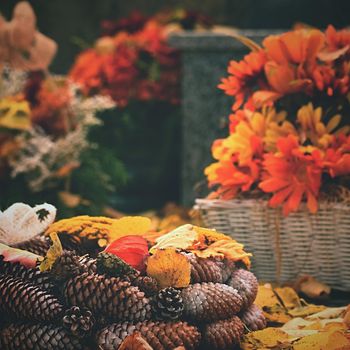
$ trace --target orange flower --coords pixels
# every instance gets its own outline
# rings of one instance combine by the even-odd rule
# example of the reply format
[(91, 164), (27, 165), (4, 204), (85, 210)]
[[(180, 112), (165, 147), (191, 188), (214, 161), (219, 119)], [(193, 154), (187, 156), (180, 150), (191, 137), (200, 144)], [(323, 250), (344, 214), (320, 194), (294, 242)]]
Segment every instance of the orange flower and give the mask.
[[(224, 90), (227, 95), (235, 97), (235, 102), (233, 106), (233, 110), (237, 110), (244, 102), (246, 98), (251, 95), (256, 85), (264, 85), (263, 80), (263, 71), (266, 60), (265, 52), (262, 50), (252, 52), (245, 56), (243, 60), (239, 61), (231, 61), (228, 68), (229, 77), (223, 78), (218, 86), (219, 88)], [(253, 108), (250, 99), (248, 98), (247, 105), (248, 107)]]
[(207, 175), (210, 186), (219, 185), (218, 190), (211, 194), (211, 198), (219, 197), (223, 199), (231, 199), (235, 197), (239, 191), (249, 191), (254, 183), (259, 179), (260, 167), (257, 162), (251, 161), (244, 166), (235, 166), (232, 161), (224, 161), (211, 164), (205, 170), (205, 174)]
[(268, 37), (263, 41), (263, 45), (266, 50), (266, 54), (268, 58), (264, 68), (267, 81), (271, 88), (270, 90), (261, 90), (254, 93), (253, 98), (254, 105), (258, 107), (266, 104), (270, 104), (285, 95), (302, 91), (309, 93), (314, 85), (309, 73), (310, 67), (315, 67), (317, 55), (323, 46), (325, 41), (324, 34), (318, 30), (299, 29), (279, 35), (272, 35)]
[(345, 29), (337, 32), (335, 28), (331, 25), (329, 25), (325, 33), (326, 41), (327, 45), (326, 50), (319, 54), (319, 58), (326, 61), (332, 61), (346, 54), (350, 53), (350, 31)]
[(277, 207), (283, 204), (283, 211), (284, 215), (288, 215), (289, 213), (297, 210), (303, 198), (306, 197), (308, 209), (314, 214), (317, 210), (317, 199), (321, 183), (322, 166), (319, 152), (315, 151), (311, 154), (305, 154), (300, 151), (298, 142), (296, 137), (291, 135), (280, 139), (277, 144), (279, 151), (277, 154), (265, 154), (264, 167), (266, 171), (265, 178), (259, 185), (259, 188), (268, 193), (274, 193), (269, 203), (272, 207)]

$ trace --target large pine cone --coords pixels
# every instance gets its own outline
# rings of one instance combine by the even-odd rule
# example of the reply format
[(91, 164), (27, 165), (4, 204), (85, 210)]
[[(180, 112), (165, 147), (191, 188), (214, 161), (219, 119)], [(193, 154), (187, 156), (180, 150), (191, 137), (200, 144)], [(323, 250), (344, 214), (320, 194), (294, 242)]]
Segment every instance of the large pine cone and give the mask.
[(258, 283), (257, 279), (253, 273), (244, 269), (238, 269), (232, 273), (231, 277), (228, 282), (228, 285), (238, 290), (238, 293), (242, 296), (243, 300), (243, 309), (247, 308), (253, 304), (256, 298), (258, 290)]
[(266, 328), (267, 324), (266, 319), (263, 313), (263, 312), (257, 305), (253, 304), (249, 308), (245, 310), (241, 313), (240, 317), (242, 321), (246, 326), (249, 330), (254, 331), (260, 330)]
[(42, 272), (38, 269), (28, 268), (24, 266), (18, 262), (9, 262), (3, 261), (3, 257), (0, 257), (0, 271), (5, 275), (10, 275), (14, 277), (19, 277), (26, 281), (30, 282), (43, 289), (47, 290), (51, 290), (55, 287), (50, 278), (50, 274), (47, 272)]
[(234, 288), (224, 284), (214, 283), (198, 283), (189, 286), (182, 290), (182, 297), (184, 304), (184, 317), (197, 322), (208, 322), (230, 318), (235, 315), (241, 310), (243, 301), (241, 297)]
[(153, 296), (154, 295), (158, 292), (159, 288), (157, 281), (152, 277), (148, 276), (135, 276), (133, 277), (128, 277), (127, 279), (133, 286), (137, 286), (142, 292), (144, 292), (147, 297)]
[(188, 350), (196, 349), (198, 347), (201, 337), (201, 335), (197, 328), (197, 327), (189, 325), (185, 322), (159, 322), (147, 321), (145, 322), (140, 322), (134, 325), (127, 323), (117, 324), (113, 324), (101, 330), (97, 337), (98, 346), (103, 350), (111, 350), (118, 349), (124, 338), (138, 331), (142, 336), (151, 346), (155, 350), (164, 350), (173, 349), (180, 346), (184, 346)]
[(217, 322), (206, 325), (203, 331), (203, 345), (206, 349), (215, 350), (227, 350), (232, 349), (235, 345), (239, 344), (241, 338), (244, 332), (244, 326), (240, 319), (236, 315), (231, 318), (226, 320), (217, 321)]
[(143, 292), (140, 291), (138, 287), (131, 286), (130, 282), (121, 280), (120, 278), (107, 278), (101, 275), (91, 274), (86, 273), (72, 278), (65, 284), (64, 293), (68, 304), (88, 308), (97, 317), (103, 316), (115, 321), (142, 321), (151, 317), (151, 306), (148, 298), (145, 297)]
[(191, 283), (211, 282), (216, 283), (223, 283), (223, 279), (222, 272), (221, 268), (215, 260), (210, 259), (206, 259), (198, 257), (193, 254), (186, 254), (186, 256), (189, 261), (191, 265)]
[(43, 321), (47, 321), (54, 320), (62, 312), (63, 308), (58, 299), (52, 295), (31, 283), (25, 281), (20, 278), (10, 276), (0, 275), (0, 312), (14, 316), (19, 319), (23, 319)]
[(81, 345), (80, 340), (67, 333), (63, 328), (47, 324), (11, 324), (0, 331), (0, 349), (5, 350), (81, 350), (85, 349), (83, 345)]

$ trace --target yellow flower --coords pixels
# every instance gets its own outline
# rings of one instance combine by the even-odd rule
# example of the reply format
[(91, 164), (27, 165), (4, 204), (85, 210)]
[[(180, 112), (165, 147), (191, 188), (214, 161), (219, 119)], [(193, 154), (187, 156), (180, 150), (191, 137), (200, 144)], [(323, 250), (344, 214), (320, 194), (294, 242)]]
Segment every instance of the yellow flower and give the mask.
[[(313, 146), (320, 147), (318, 148), (324, 149), (328, 148), (330, 144), (334, 138), (335, 130), (339, 125), (342, 117), (338, 114), (332, 117), (326, 125), (322, 120), (323, 112), (321, 106), (315, 109), (312, 103), (310, 103), (300, 108), (297, 114), (297, 120), (300, 126), (300, 132), (301, 144), (309, 140)], [(343, 128), (337, 131), (338, 132), (346, 133), (350, 130), (347, 128)]]
[(246, 111), (247, 115), (247, 120), (240, 121), (235, 127), (235, 131), (229, 137), (223, 141), (222, 145), (228, 149), (229, 149), (231, 154), (237, 154), (239, 162), (241, 165), (252, 159), (255, 153), (260, 150), (263, 141), (267, 151), (276, 150), (276, 142), (279, 137), (285, 136), (291, 133), (295, 134), (296, 132), (292, 124), (286, 121), (286, 112), (284, 111), (277, 113), (274, 108), (265, 107), (260, 111), (250, 112)]

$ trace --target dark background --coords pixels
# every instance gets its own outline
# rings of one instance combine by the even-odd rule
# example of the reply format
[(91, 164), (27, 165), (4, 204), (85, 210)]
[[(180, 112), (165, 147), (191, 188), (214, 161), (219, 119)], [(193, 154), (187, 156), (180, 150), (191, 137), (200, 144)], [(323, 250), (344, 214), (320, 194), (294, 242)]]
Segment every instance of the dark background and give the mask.
[[(242, 28), (290, 28), (295, 22), (303, 22), (324, 29), (330, 22), (337, 27), (343, 27), (350, 24), (350, 0), (183, 0), (179, 1), (171, 0), (133, 0), (129, 1), (121, 0), (30, 0), (38, 17), (38, 25), (41, 31), (56, 40), (59, 46), (59, 50), (51, 69), (57, 73), (65, 73), (70, 68), (76, 54), (81, 50), (82, 46), (92, 44), (99, 33), (99, 24), (102, 19), (116, 19), (126, 16), (133, 10), (138, 10), (145, 14), (152, 14), (159, 10), (173, 8), (183, 8), (200, 11), (210, 16), (217, 23)], [(0, 0), (0, 11), (8, 19), (17, 0)]]

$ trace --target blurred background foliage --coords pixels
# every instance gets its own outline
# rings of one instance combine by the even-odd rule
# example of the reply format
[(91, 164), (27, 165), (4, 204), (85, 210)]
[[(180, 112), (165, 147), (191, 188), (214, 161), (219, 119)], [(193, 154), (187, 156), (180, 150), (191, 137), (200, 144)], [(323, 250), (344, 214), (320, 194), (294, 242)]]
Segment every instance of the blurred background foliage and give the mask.
[[(56, 40), (59, 46), (59, 51), (51, 68), (54, 73), (66, 73), (73, 62), (75, 56), (80, 52), (82, 47), (91, 45), (97, 37), (100, 30), (99, 26), (102, 19), (118, 19), (128, 15), (135, 10), (151, 15), (163, 9), (185, 8), (186, 9), (200, 11), (210, 16), (215, 23), (228, 25), (240, 28), (260, 28), (265, 29), (276, 28), (287, 29), (297, 22), (303, 22), (323, 29), (330, 23), (337, 27), (349, 26), (350, 0), (215, 0), (169, 0), (165, 2), (161, 0), (134, 0), (130, 1), (114, 0), (61, 0), (57, 1), (43, 0), (28, 0), (33, 6), (38, 18), (38, 25), (41, 31)], [(8, 18), (17, 0), (0, 0), (0, 12)]]

